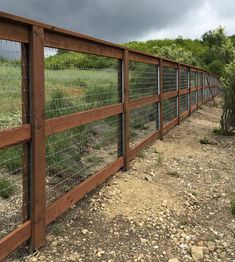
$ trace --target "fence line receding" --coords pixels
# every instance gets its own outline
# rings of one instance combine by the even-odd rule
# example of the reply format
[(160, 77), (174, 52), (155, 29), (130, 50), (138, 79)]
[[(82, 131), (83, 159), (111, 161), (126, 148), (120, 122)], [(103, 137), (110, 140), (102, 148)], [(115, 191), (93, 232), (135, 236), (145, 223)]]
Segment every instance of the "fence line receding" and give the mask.
[(36, 250), (45, 244), (46, 226), (62, 214), (75, 203), (120, 169), (128, 170), (130, 161), (144, 148), (163, 135), (174, 126), (178, 124), (200, 106), (219, 94), (220, 83), (215, 75), (199, 68), (146, 54), (104, 41), (1, 12), (0, 17), (0, 261), (29, 239), (33, 250)]

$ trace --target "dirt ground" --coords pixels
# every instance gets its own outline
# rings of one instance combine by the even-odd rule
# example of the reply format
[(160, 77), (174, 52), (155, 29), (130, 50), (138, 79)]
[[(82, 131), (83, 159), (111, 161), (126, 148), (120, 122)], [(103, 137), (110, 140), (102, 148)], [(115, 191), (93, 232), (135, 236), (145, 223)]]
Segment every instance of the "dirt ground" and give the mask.
[[(7, 261), (46, 261), (115, 262), (150, 261), (169, 262), (205, 261), (218, 262), (235, 261), (235, 216), (231, 215), (230, 202), (235, 196), (235, 137), (224, 137), (213, 134), (213, 128), (217, 127), (221, 113), (218, 99), (216, 107), (212, 103), (204, 105), (181, 124), (166, 134), (163, 141), (158, 140), (131, 163), (131, 169), (127, 172), (119, 172), (111, 178), (101, 187), (83, 200), (48, 228), (47, 245), (35, 254), (30, 255), (23, 249), (14, 253)], [(206, 137), (211, 144), (205, 145), (198, 141)]]

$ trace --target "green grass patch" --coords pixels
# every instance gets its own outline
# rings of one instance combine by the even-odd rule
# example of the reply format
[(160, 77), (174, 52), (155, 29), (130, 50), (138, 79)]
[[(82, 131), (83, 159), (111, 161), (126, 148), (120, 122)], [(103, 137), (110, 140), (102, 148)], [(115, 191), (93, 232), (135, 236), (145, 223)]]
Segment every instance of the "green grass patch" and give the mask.
[(213, 129), (213, 133), (217, 135), (224, 135), (224, 132), (220, 126), (219, 128), (215, 128)]
[(201, 139), (200, 138), (199, 142), (204, 145), (210, 145), (213, 143), (207, 138), (205, 137)]
[(0, 196), (4, 199), (8, 199), (14, 192), (14, 187), (10, 181), (6, 179), (1, 178), (0, 181)]

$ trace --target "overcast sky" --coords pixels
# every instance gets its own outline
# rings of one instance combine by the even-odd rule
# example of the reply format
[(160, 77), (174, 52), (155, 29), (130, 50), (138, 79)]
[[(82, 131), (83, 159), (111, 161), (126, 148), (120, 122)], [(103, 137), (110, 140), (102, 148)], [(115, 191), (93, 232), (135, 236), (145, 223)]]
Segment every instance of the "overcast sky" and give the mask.
[(180, 35), (184, 37), (193, 38), (199, 38), (204, 32), (221, 25), (226, 27), (226, 31), (230, 34), (235, 34), (235, 0), (137, 0), (0, 0), (0, 10), (4, 11), (61, 27), (69, 29), (117, 43), (126, 42), (132, 40), (143, 40), (161, 38), (172, 38)]

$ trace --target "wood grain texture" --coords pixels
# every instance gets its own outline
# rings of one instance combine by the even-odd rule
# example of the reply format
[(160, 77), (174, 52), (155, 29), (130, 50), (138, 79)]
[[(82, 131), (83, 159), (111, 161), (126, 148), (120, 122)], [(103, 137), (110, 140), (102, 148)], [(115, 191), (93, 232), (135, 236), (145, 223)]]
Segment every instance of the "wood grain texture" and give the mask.
[(32, 158), (31, 162), (32, 166), (32, 180), (31, 184), (32, 190), (31, 208), (32, 230), (32, 249), (36, 250), (43, 246), (46, 242), (45, 233), (46, 228), (45, 219), (46, 187), (46, 179), (45, 175), (46, 165), (45, 156), (46, 152), (45, 147), (45, 101), (44, 78), (44, 56), (43, 33), (43, 28), (37, 26), (33, 26), (31, 35), (30, 48), (30, 61), (31, 73), (30, 77), (31, 89), (31, 104), (32, 102), (31, 111), (32, 135)]

